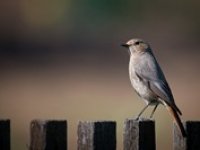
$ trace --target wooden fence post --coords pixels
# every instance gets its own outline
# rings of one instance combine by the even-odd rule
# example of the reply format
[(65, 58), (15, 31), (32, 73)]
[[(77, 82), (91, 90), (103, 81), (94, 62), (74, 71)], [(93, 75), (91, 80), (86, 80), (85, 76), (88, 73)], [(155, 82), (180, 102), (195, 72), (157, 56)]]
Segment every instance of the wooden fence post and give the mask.
[(174, 122), (173, 139), (173, 150), (200, 150), (200, 121), (187, 121), (183, 123), (187, 134), (187, 138), (184, 138), (180, 132), (180, 131), (176, 124)]
[(66, 150), (67, 148), (67, 121), (53, 120), (42, 121), (40, 120), (33, 120), (31, 123), (30, 128), (30, 132), (31, 136), (30, 143), (30, 150)]
[(127, 119), (125, 120), (124, 135), (124, 141), (123, 139), (124, 146), (124, 150), (155, 150), (156, 148), (155, 130), (155, 123), (153, 120), (145, 119), (141, 119), (137, 120), (133, 119)]
[(116, 122), (112, 121), (104, 121), (100, 122), (99, 121), (95, 122), (79, 122), (78, 127), (78, 142), (77, 140), (78, 146), (78, 150), (116, 150)]
[(0, 120), (0, 150), (10, 150), (10, 120)]

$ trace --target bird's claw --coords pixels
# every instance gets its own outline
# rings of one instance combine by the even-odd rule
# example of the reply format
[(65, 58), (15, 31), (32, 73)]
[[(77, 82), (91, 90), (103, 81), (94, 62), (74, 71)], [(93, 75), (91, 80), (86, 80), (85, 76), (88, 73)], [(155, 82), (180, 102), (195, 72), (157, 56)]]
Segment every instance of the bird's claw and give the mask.
[(138, 116), (134, 119), (137, 121), (141, 118)]

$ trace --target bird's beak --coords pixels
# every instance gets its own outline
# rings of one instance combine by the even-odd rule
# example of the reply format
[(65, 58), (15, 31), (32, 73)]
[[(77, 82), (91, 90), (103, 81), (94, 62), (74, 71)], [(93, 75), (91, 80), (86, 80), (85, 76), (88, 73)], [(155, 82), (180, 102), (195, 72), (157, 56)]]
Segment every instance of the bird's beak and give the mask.
[(121, 44), (121, 46), (128, 48), (130, 46), (127, 44)]

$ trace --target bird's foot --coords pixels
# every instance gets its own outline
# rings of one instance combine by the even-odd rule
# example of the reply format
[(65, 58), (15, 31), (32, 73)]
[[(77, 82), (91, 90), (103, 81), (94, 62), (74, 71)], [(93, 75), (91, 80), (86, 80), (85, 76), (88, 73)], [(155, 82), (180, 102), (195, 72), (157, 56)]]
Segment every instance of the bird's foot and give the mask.
[(138, 116), (134, 119), (137, 121), (141, 118)]
[(153, 115), (151, 113), (150, 118), (151, 119), (153, 119)]

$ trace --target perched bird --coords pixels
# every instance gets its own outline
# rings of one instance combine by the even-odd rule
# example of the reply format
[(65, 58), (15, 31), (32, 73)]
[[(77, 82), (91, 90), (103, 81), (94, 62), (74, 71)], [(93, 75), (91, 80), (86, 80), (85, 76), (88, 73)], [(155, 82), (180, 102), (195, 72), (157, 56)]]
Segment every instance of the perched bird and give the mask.
[(180, 129), (181, 132), (184, 137), (186, 137), (186, 132), (180, 119), (179, 115), (183, 115), (179, 109), (176, 105), (170, 88), (162, 71), (155, 57), (149, 44), (144, 41), (141, 39), (132, 39), (127, 42), (127, 43), (121, 45), (124, 47), (128, 48), (130, 53), (129, 72), (131, 83), (136, 92), (146, 103), (147, 104), (138, 115), (137, 118), (138, 119), (146, 109), (147, 107), (151, 105), (155, 106), (150, 116), (151, 119), (156, 109), (159, 104), (163, 104), (174, 118), (176, 123)]

